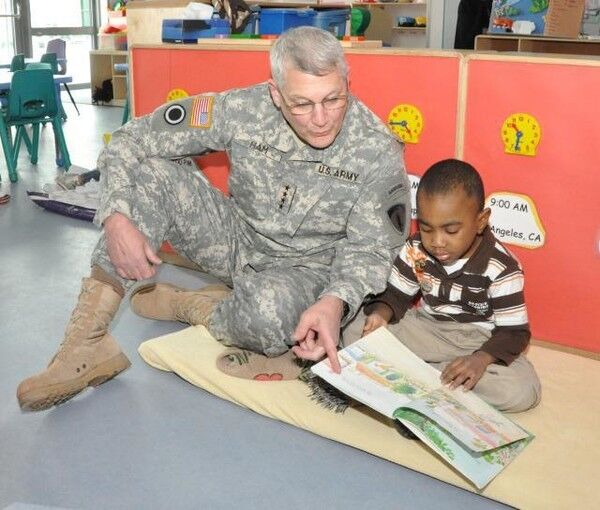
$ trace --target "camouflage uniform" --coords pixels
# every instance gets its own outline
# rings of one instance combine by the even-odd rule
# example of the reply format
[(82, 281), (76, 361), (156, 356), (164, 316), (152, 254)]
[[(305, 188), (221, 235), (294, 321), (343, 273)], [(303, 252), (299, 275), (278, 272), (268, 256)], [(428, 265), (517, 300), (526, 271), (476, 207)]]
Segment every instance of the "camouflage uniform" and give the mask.
[[(345, 322), (357, 312), (365, 295), (384, 291), (394, 252), (404, 243), (410, 208), (409, 187), (403, 165), (402, 146), (360, 101), (351, 96), (341, 130), (331, 147), (316, 150), (300, 141), (271, 100), (267, 83), (210, 96), (198, 96), (166, 104), (150, 115), (134, 120), (121, 128), (99, 158), (104, 188), (95, 221), (100, 226), (107, 216), (117, 211), (131, 218), (155, 249), (168, 239), (176, 250), (234, 288), (232, 295), (217, 306), (211, 318), (210, 332), (221, 341), (274, 356), (284, 353), (292, 343), (291, 336), (301, 313), (325, 294), (336, 295), (348, 304)], [(208, 150), (226, 150), (230, 161), (229, 198), (210, 185), (201, 173), (173, 160)], [(92, 260), (119, 279), (127, 289), (133, 282), (119, 278), (107, 256), (104, 238), (100, 240)], [(391, 222), (389, 215), (399, 218), (400, 228)]]

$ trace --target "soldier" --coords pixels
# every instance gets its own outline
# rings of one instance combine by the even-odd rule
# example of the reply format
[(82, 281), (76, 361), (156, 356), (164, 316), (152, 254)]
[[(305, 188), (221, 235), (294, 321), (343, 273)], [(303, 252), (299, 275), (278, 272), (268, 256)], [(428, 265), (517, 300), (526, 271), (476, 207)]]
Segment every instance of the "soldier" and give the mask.
[[(384, 291), (394, 253), (405, 241), (410, 208), (409, 187), (403, 164), (402, 146), (370, 110), (349, 93), (347, 65), (339, 42), (329, 33), (313, 27), (299, 27), (279, 37), (270, 54), (272, 79), (257, 86), (177, 100), (123, 126), (98, 158), (104, 188), (95, 220), (104, 232), (92, 255), (91, 277), (84, 278), (81, 293), (59, 350), (45, 371), (23, 381), (16, 390), (21, 409), (40, 410), (64, 402), (88, 386), (99, 385), (127, 368), (131, 364), (107, 330), (124, 295), (135, 282), (153, 277), (160, 260), (155, 253), (164, 240), (225, 284), (189, 292), (166, 284), (143, 285), (132, 296), (132, 308), (143, 316), (205, 325), (217, 340), (275, 357), (293, 348), (298, 357), (315, 360), (327, 355), (336, 370), (340, 370), (336, 352), (340, 328), (357, 312), (365, 296)], [(230, 161), (229, 198), (211, 186), (200, 173), (172, 160), (208, 150), (226, 150)]]

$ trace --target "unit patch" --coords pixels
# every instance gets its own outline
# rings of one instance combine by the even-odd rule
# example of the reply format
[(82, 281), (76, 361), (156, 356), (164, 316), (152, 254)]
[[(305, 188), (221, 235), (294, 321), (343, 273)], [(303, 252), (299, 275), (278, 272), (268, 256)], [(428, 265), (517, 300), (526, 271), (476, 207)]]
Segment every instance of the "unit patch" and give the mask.
[(316, 172), (321, 175), (336, 178), (345, 181), (355, 183), (361, 175), (356, 172), (352, 172), (344, 170), (337, 168), (332, 168), (326, 165), (320, 163), (316, 167)]
[(192, 109), (190, 117), (190, 127), (199, 128), (210, 128), (212, 123), (212, 112), (214, 97), (212, 96), (199, 96), (193, 100)]
[(167, 124), (172, 125), (177, 125), (181, 123), (185, 119), (186, 115), (186, 110), (182, 105), (178, 104), (174, 104), (169, 106), (168, 106), (164, 112), (164, 119)]

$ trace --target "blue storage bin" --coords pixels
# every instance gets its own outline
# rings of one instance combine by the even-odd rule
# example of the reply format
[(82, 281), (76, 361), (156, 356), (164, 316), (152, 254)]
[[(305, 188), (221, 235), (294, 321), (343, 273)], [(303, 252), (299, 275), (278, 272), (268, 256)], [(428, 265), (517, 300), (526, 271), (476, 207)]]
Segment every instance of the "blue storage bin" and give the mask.
[(228, 37), (231, 33), (231, 25), (229, 20), (216, 17), (210, 20), (210, 28), (199, 32), (199, 38), (207, 38), (224, 37)]
[(327, 10), (321, 10), (317, 11), (313, 21), (314, 26), (330, 32), (337, 37), (341, 37), (346, 35), (346, 23), (350, 16), (350, 9), (331, 9)]
[(310, 26), (314, 24), (315, 11), (310, 8), (302, 9), (280, 8), (262, 8), (260, 15), (259, 30), (261, 35), (278, 35), (289, 29), (300, 26)]
[(162, 22), (162, 41), (174, 43), (196, 43), (199, 38), (227, 37), (231, 33), (230, 22), (226, 19), (214, 18), (209, 20), (181, 19), (164, 19)]

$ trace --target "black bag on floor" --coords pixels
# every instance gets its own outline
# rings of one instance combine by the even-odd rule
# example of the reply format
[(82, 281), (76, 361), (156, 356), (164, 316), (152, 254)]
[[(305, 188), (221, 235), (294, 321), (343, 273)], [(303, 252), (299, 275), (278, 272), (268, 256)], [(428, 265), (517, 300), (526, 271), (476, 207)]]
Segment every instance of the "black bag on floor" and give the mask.
[(92, 104), (106, 103), (112, 101), (113, 97), (113, 87), (111, 79), (107, 79), (102, 82), (102, 87), (96, 87), (92, 95)]

